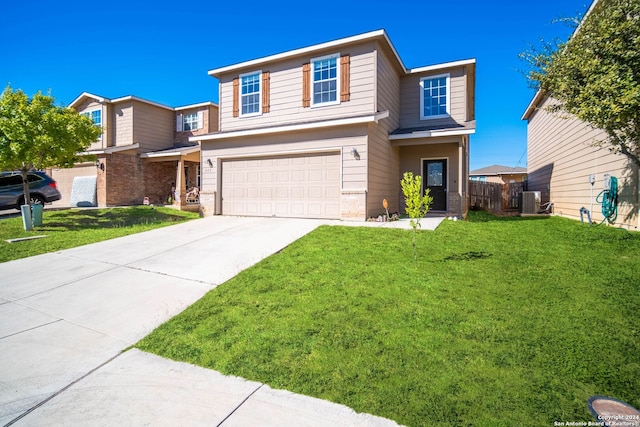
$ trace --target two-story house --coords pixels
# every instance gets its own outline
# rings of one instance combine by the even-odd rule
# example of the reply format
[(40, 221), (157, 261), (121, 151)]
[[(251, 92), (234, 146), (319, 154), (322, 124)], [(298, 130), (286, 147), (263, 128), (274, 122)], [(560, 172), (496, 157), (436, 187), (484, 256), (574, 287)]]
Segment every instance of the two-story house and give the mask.
[(406, 68), (384, 30), (379, 30), (211, 70), (209, 74), (219, 80), (219, 131), (189, 139), (200, 143), (202, 152), (202, 176), (201, 203), (205, 214), (248, 215), (363, 220), (383, 212), (383, 200), (388, 199), (390, 211), (402, 211), (404, 202), (399, 183), (404, 172), (409, 171), (422, 177), (433, 198), (432, 210), (463, 217), (467, 210), (469, 138), (475, 131), (474, 103), (475, 83), (475, 59), (470, 59), (412, 69)]
[[(91, 118), (102, 130), (102, 135), (89, 148), (85, 154), (92, 154), (98, 160), (78, 164), (69, 169), (57, 168), (50, 171), (53, 178), (57, 180), (63, 198), (58, 204), (69, 206), (74, 199), (74, 177), (93, 177), (95, 193), (91, 190), (80, 200), (83, 205), (109, 206), (142, 204), (145, 200), (152, 204), (173, 204), (186, 210), (188, 189), (199, 186), (200, 148), (197, 143), (189, 142), (190, 137), (201, 134), (207, 134), (216, 130), (218, 117), (217, 105), (208, 102), (175, 108), (133, 96), (110, 99), (85, 92), (71, 103), (70, 107)], [(199, 204), (195, 199), (191, 209), (198, 210)]]

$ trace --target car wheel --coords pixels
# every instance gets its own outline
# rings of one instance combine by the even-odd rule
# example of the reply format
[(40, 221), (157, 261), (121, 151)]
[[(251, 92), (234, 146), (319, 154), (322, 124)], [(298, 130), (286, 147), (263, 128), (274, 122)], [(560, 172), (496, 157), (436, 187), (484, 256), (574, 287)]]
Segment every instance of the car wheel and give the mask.
[(42, 205), (44, 208), (45, 202), (45, 201), (43, 197), (39, 195), (30, 195), (31, 203), (31, 205)]
[[(43, 197), (39, 195), (30, 195), (31, 205), (42, 205), (44, 208), (45, 201)], [(18, 204), (16, 208), (20, 211), (20, 206), (24, 205), (25, 204), (24, 197), (23, 195), (19, 200)]]

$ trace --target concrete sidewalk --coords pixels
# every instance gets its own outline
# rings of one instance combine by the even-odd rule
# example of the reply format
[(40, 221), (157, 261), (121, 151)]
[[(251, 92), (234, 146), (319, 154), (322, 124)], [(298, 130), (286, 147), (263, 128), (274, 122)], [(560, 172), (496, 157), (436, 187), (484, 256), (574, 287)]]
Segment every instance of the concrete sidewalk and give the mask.
[(206, 292), (321, 225), (336, 222), (294, 219), (213, 217), (63, 251), (0, 264), (0, 425), (160, 425), (287, 426), (296, 425), (319, 426), (349, 425), (358, 426), (393, 426), (396, 422), (365, 414), (358, 414), (344, 406), (280, 390), (274, 390), (262, 384), (222, 375), (214, 371), (168, 360), (136, 350), (122, 351), (203, 296)]

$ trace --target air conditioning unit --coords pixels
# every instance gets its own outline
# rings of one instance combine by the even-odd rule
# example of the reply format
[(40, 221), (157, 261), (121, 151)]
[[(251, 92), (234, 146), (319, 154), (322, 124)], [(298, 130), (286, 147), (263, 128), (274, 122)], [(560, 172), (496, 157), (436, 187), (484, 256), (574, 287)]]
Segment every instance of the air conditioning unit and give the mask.
[(522, 193), (522, 198), (520, 208), (520, 212), (524, 214), (534, 214), (538, 213), (540, 209), (541, 197), (541, 193), (538, 191), (526, 191)]

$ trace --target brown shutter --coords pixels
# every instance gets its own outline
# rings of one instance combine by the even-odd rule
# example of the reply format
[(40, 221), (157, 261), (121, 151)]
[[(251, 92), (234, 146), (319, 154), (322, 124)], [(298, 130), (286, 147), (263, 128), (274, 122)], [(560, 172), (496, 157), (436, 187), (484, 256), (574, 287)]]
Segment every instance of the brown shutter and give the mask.
[(271, 72), (267, 71), (262, 73), (262, 113), (269, 113), (270, 109), (270, 73)]
[(239, 117), (239, 78), (234, 78), (233, 81), (233, 117)]
[(305, 107), (310, 107), (310, 63), (304, 63), (303, 66), (303, 73), (302, 106)]
[(341, 87), (340, 98), (341, 102), (350, 101), (350, 55), (346, 54), (341, 56), (340, 60), (341, 72), (341, 76), (340, 89)]

